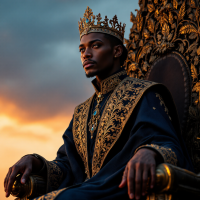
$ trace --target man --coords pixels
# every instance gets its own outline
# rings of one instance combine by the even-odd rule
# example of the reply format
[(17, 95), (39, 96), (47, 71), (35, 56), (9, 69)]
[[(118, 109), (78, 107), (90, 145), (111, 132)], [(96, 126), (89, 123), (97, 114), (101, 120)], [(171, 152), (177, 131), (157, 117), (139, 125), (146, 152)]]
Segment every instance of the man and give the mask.
[[(81, 60), (87, 77), (97, 76), (92, 82), (95, 89), (95, 94), (83, 103), (75, 108), (74, 116), (68, 128), (63, 136), (64, 141), (64, 145), (58, 150), (57, 157), (54, 161), (48, 161), (38, 155), (27, 155), (19, 160), (14, 166), (10, 168), (4, 183), (6, 195), (8, 198), (15, 178), (18, 173), (23, 173), (21, 183), (24, 184), (31, 172), (38, 173), (47, 179), (47, 194), (35, 199), (71, 199), (75, 200), (84, 199), (138, 199), (145, 198), (148, 182), (148, 177), (150, 177), (150, 189), (153, 189), (155, 182), (155, 171), (156, 165), (162, 162), (167, 162), (187, 169), (192, 171), (192, 166), (180, 136), (177, 114), (172, 100), (170, 94), (164, 86), (151, 82), (136, 79), (128, 77), (125, 71), (121, 67), (127, 55), (127, 51), (123, 45), (123, 41), (125, 25), (119, 24), (116, 15), (110, 22), (106, 16), (104, 21), (101, 21), (101, 15), (94, 16), (91, 9), (88, 6), (83, 17), (79, 23), (80, 41), (79, 49), (81, 54)], [(163, 101), (167, 96), (168, 102)], [(95, 26), (95, 19), (98, 21)]]

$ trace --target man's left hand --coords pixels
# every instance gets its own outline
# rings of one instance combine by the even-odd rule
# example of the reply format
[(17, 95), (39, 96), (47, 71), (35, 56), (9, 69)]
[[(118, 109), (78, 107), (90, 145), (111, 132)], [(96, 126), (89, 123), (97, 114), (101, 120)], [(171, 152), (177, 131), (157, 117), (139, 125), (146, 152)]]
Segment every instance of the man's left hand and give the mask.
[(131, 199), (135, 198), (136, 200), (140, 199), (141, 195), (145, 196), (147, 190), (148, 178), (149, 176), (150, 178), (150, 186), (151, 190), (154, 187), (155, 183), (155, 174), (156, 162), (156, 158), (158, 154), (154, 151), (150, 149), (146, 148), (142, 148), (133, 156), (127, 164), (123, 174), (122, 180), (119, 186), (119, 188), (124, 188), (127, 184), (129, 198)]

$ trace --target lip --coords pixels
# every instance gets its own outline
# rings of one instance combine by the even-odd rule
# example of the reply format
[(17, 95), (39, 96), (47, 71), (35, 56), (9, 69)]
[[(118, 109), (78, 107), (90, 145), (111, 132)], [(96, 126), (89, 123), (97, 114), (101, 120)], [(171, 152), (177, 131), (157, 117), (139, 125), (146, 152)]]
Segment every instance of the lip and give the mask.
[(85, 68), (88, 68), (94, 65), (95, 63), (92, 61), (85, 61), (83, 64), (84, 69)]

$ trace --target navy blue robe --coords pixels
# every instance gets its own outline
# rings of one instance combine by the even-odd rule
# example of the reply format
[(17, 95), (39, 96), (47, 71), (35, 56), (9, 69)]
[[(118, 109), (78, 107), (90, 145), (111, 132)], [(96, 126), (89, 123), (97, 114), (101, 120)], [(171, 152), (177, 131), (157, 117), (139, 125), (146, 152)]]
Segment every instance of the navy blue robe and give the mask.
[[(167, 162), (189, 170), (193, 172), (193, 168), (180, 133), (179, 126), (170, 114), (174, 112), (170, 112), (165, 104), (166, 100), (165, 98), (163, 102), (156, 88), (151, 88), (146, 91), (136, 106), (128, 120), (119, 138), (108, 154), (99, 172), (89, 179), (88, 180), (83, 161), (77, 151), (73, 134), (73, 120), (71, 121), (69, 126), (63, 135), (64, 145), (60, 147), (57, 153), (57, 157), (53, 162), (45, 161), (47, 168), (47, 176), (49, 176), (47, 190), (48, 194), (36, 199), (54, 199), (59, 200), (63, 199), (72, 200), (86, 200), (102, 199), (106, 200), (117, 199), (129, 199), (127, 190), (127, 186), (122, 189), (118, 188), (122, 178), (123, 172), (128, 162), (135, 154), (138, 148), (150, 148), (154, 150), (159, 154), (161, 159), (156, 163)], [(94, 148), (95, 133), (92, 141), (88, 136), (88, 148), (87, 146), (90, 171), (91, 169), (91, 161)]]

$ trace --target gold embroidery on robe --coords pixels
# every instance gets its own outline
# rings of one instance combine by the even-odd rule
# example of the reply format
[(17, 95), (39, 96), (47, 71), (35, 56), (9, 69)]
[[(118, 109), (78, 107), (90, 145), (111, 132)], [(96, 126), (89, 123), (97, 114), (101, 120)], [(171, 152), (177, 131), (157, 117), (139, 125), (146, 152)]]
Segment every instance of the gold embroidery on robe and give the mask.
[(170, 120), (171, 120), (171, 117), (169, 115), (169, 111), (164, 102), (160, 94), (156, 93), (155, 92), (156, 96), (157, 97), (158, 97), (160, 101), (160, 105), (162, 106), (163, 104), (164, 108), (164, 109)]
[(73, 137), (76, 147), (77, 150), (83, 161), (85, 168), (85, 173), (87, 174), (87, 178), (90, 178), (90, 175), (88, 161), (87, 142), (87, 124), (89, 113), (91, 103), (94, 95), (85, 102), (75, 108), (73, 123)]
[(159, 152), (163, 158), (164, 162), (167, 163), (177, 166), (177, 157), (174, 151), (170, 148), (165, 147), (153, 144), (145, 144), (147, 145), (143, 145), (139, 147), (136, 149), (134, 155), (139, 149), (144, 148), (146, 147), (151, 148)]
[(47, 162), (48, 183), (52, 188), (53, 190), (57, 189), (62, 181), (63, 177), (63, 173), (57, 164), (56, 164), (52, 161), (47, 161), (46, 164)]
[(58, 195), (59, 194), (64, 190), (67, 188), (64, 188), (62, 189), (48, 193), (47, 194), (42, 196), (38, 198), (32, 199), (35, 200), (54, 200)]
[[(73, 136), (76, 147), (77, 150), (83, 161), (85, 168), (85, 173), (87, 174), (87, 178), (91, 177), (89, 170), (88, 160), (87, 143), (87, 125), (89, 113), (90, 108), (92, 100), (93, 99), (95, 94), (93, 96), (80, 105), (75, 108), (73, 124)], [(100, 86), (102, 94), (105, 94), (115, 89), (117, 85), (122, 81), (119, 77), (127, 74), (125, 70), (122, 71), (117, 73), (109, 77), (102, 81)], [(94, 85), (96, 93), (98, 94), (99, 92), (95, 86)]]
[(104, 162), (106, 157), (120, 136), (135, 107), (143, 95), (146, 90), (153, 85), (157, 84), (152, 82), (131, 78), (132, 77), (127, 77), (120, 83), (112, 94), (105, 107), (102, 116), (100, 120), (96, 138), (94, 151), (92, 163), (92, 176), (98, 173), (102, 166)]
[(117, 85), (121, 82), (121, 79), (119, 77), (126, 74), (126, 73), (125, 69), (124, 71), (122, 71), (113, 75), (102, 81), (101, 86), (101, 90), (102, 94), (105, 94), (115, 89)]
[[(95, 144), (92, 163), (92, 176), (98, 173), (102, 166), (104, 162), (106, 157), (120, 136), (125, 126), (135, 107), (143, 95), (146, 90), (150, 87), (157, 84), (147, 81), (128, 77), (121, 81), (114, 91), (106, 104), (100, 120), (99, 126), (97, 130), (97, 134)], [(73, 135), (76, 147), (76, 148), (84, 163), (86, 173), (88, 178), (90, 178), (89, 167), (88, 163), (87, 140), (87, 124), (90, 107), (93, 97), (87, 100), (87, 101), (75, 108), (73, 127)]]
[[(40, 174), (40, 177), (41, 175), (44, 179), (47, 178), (47, 184), (47, 186), (46, 184), (47, 191), (50, 186), (51, 190), (56, 190), (60, 185), (63, 179), (63, 173), (59, 166), (55, 163), (57, 163), (57, 161), (49, 161), (47, 160), (43, 157), (37, 154), (38, 157), (43, 161), (44, 165), (40, 172), (44, 170), (44, 169), (46, 165), (47, 173), (48, 174), (44, 173), (46, 174)], [(45, 176), (47, 175), (47, 177)]]

